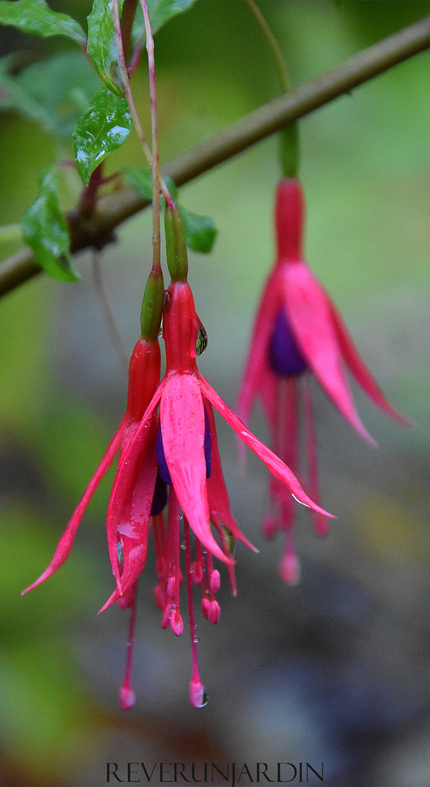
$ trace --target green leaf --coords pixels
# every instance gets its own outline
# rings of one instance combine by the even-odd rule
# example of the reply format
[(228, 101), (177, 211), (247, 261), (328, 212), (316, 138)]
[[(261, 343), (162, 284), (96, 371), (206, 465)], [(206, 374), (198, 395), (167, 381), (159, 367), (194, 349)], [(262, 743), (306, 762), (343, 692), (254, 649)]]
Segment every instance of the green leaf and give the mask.
[[(116, 43), (112, 7), (112, 0), (94, 0), (92, 10), (88, 17), (88, 36), (87, 53), (97, 73), (108, 89), (117, 95), (122, 96), (123, 90), (120, 84), (117, 69), (118, 55)], [(118, 1), (120, 15), (121, 15), (123, 0)]]
[(76, 281), (80, 279), (79, 274), (73, 269), (70, 250), (70, 240), (67, 222), (60, 209), (58, 195), (58, 173), (55, 168), (45, 173), (42, 179), (40, 193), (36, 200), (30, 205), (22, 220), (23, 235), (26, 243), (33, 250), (36, 262), (51, 276), (56, 279), (66, 281)]
[[(147, 0), (147, 4), (151, 23), (151, 28), (153, 35), (172, 17), (190, 8), (197, 0)], [(143, 15), (139, 4), (133, 29), (133, 39), (135, 40), (144, 34), (145, 29)]]
[(11, 60), (10, 56), (0, 60), (0, 110), (14, 110), (39, 123), (47, 133), (52, 133), (69, 140), (77, 121), (87, 109), (91, 97), (98, 88), (99, 81), (87, 59), (78, 50), (59, 54), (29, 66), (13, 76), (8, 73)]
[[(212, 250), (217, 233), (217, 230), (211, 218), (193, 213), (187, 210), (178, 202), (177, 198), (178, 190), (171, 178), (166, 178), (166, 183), (173, 198), (177, 202), (181, 217), (183, 222), (187, 246), (193, 251), (203, 253), (208, 253)], [(152, 201), (152, 178), (151, 173), (138, 167), (127, 167), (122, 170), (125, 177), (128, 182), (144, 200)]]
[(86, 40), (84, 32), (78, 22), (66, 14), (53, 11), (44, 0), (0, 0), (0, 24), (9, 25), (16, 27), (23, 32), (34, 34), (43, 37), (61, 35), (72, 39), (81, 46), (85, 46)]
[(92, 172), (106, 157), (108, 153), (120, 147), (129, 134), (131, 126), (131, 116), (127, 102), (124, 98), (113, 94), (104, 87), (92, 99), (87, 113), (77, 124), (74, 135), (74, 143), (77, 169), (83, 181), (87, 185)]
[(144, 200), (152, 201), (152, 173), (137, 166), (131, 166), (123, 169), (122, 171), (127, 181), (130, 185), (139, 195)]
[(202, 253), (208, 253), (212, 250), (215, 240), (217, 234), (217, 230), (211, 218), (193, 213), (185, 209), (182, 205), (178, 205), (181, 215), (185, 231), (186, 243), (191, 250)]

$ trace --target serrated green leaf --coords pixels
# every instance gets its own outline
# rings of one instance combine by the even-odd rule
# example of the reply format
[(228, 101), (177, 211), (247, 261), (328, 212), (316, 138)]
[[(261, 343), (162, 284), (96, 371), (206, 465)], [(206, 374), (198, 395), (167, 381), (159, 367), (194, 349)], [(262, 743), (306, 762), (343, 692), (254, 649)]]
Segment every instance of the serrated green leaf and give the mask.
[(11, 57), (6, 57), (0, 60), (0, 109), (12, 109), (37, 122), (49, 133), (54, 133), (62, 138), (69, 139), (78, 120), (87, 109), (91, 97), (97, 89), (99, 81), (87, 59), (78, 50), (59, 54), (31, 65), (12, 76), (8, 73)]
[(74, 143), (77, 169), (83, 181), (87, 185), (92, 172), (106, 157), (108, 153), (120, 147), (127, 137), (131, 128), (131, 116), (127, 102), (123, 97), (115, 95), (105, 88), (104, 88), (93, 96), (88, 111), (78, 123), (73, 137)]
[[(112, 0), (94, 0), (92, 10), (88, 17), (88, 36), (87, 53), (97, 73), (108, 89), (117, 95), (122, 96), (123, 92), (119, 79), (116, 66), (118, 59), (112, 8)], [(120, 15), (121, 15), (123, 0), (118, 1)]]
[(39, 196), (30, 206), (23, 217), (22, 224), (24, 240), (34, 253), (36, 262), (51, 276), (56, 279), (66, 281), (76, 281), (80, 279), (79, 274), (73, 269), (70, 248), (70, 239), (67, 222), (60, 209), (58, 195), (58, 172), (54, 168), (43, 175)]
[(53, 11), (47, 4), (45, 0), (0, 0), (0, 24), (9, 25), (16, 27), (23, 32), (29, 33), (44, 37), (59, 35), (65, 36), (84, 46), (86, 42), (85, 34), (78, 22), (66, 14)]
[[(177, 203), (183, 222), (187, 246), (193, 251), (203, 253), (209, 253), (212, 249), (217, 234), (217, 230), (211, 218), (193, 213), (187, 210), (178, 202), (177, 198), (178, 190), (171, 178), (166, 178), (166, 183), (173, 198)], [(128, 167), (123, 169), (123, 173), (129, 183), (144, 200), (152, 201), (152, 178), (151, 173), (138, 167)]]
[(193, 213), (185, 209), (182, 205), (178, 205), (181, 215), (184, 227), (186, 242), (189, 248), (195, 252), (206, 253), (211, 252), (218, 232), (211, 218)]
[[(192, 6), (197, 0), (147, 0), (147, 4), (151, 23), (151, 28), (153, 35), (171, 18), (176, 15), (183, 12)], [(145, 29), (143, 15), (139, 4), (133, 29), (133, 39), (135, 40), (142, 36)]]

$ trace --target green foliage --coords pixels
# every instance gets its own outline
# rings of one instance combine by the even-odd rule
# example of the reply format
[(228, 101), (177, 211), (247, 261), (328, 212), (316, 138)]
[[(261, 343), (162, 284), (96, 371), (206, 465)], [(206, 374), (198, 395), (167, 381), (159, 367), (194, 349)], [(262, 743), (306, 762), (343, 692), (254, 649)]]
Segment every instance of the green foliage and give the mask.
[[(217, 230), (212, 219), (209, 217), (196, 214), (186, 209), (177, 200), (178, 190), (171, 179), (167, 178), (166, 183), (172, 196), (177, 203), (181, 216), (184, 228), (187, 246), (193, 251), (203, 253), (208, 253), (212, 251), (217, 234)], [(152, 182), (151, 173), (138, 167), (128, 167), (123, 170), (124, 175), (129, 183), (144, 200), (152, 201)]]
[(108, 153), (120, 147), (127, 137), (131, 128), (131, 117), (126, 99), (114, 94), (104, 87), (92, 99), (88, 110), (78, 123), (73, 137), (74, 143), (77, 169), (83, 181), (87, 185), (92, 172), (106, 157)]
[[(94, 0), (92, 10), (88, 17), (88, 36), (87, 53), (97, 73), (107, 88), (118, 96), (123, 96), (123, 90), (119, 82), (119, 76), (117, 69), (118, 53), (115, 38), (115, 32), (112, 8), (112, 0)], [(120, 14), (124, 0), (118, 0)]]
[(85, 46), (85, 34), (78, 22), (66, 14), (53, 11), (44, 0), (0, 0), (0, 24), (11, 25), (26, 33), (30, 33), (43, 37), (49, 37), (59, 35), (68, 37), (80, 45)]
[[(151, 28), (153, 35), (172, 17), (190, 8), (197, 0), (147, 0), (147, 4), (151, 23)], [(144, 35), (144, 23), (143, 14), (139, 5), (137, 10), (135, 23), (133, 31), (133, 35), (137, 38)]]
[(7, 110), (11, 109), (39, 123), (47, 132), (52, 133), (63, 139), (69, 139), (79, 118), (87, 109), (90, 98), (98, 88), (99, 82), (86, 58), (78, 50), (59, 54), (30, 65), (12, 77), (8, 72), (11, 62), (10, 56), (0, 59), (0, 80), (2, 87), (0, 95), (0, 109)]
[[(92, 10), (88, 18), (88, 38), (87, 53), (91, 60), (97, 73), (108, 89), (118, 95), (122, 95), (123, 91), (117, 66), (118, 56), (112, 10), (112, 0), (94, 0)], [(196, 0), (148, 0), (148, 9), (150, 17), (152, 33), (156, 33), (170, 18), (186, 10), (193, 4)], [(133, 29), (133, 40), (135, 45), (145, 39), (145, 28), (143, 15), (140, 4), (138, 4)], [(120, 17), (124, 0), (119, 0), (118, 4)]]
[(34, 252), (36, 262), (53, 278), (64, 281), (77, 281), (80, 277), (73, 268), (70, 250), (70, 240), (67, 222), (59, 207), (58, 188), (58, 172), (55, 168), (42, 175), (40, 194), (26, 212), (22, 221), (23, 235), (26, 242)]

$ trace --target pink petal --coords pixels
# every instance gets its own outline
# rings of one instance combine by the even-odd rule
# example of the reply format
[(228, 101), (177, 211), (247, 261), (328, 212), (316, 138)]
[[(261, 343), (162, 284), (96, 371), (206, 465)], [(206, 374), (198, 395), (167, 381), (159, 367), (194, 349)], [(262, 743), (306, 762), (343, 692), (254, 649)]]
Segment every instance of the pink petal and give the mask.
[(227, 422), (248, 446), (263, 462), (273, 474), (283, 482), (298, 501), (314, 510), (332, 518), (333, 516), (315, 504), (305, 493), (292, 471), (266, 446), (253, 435), (238, 417), (225, 403), (208, 383), (203, 376), (199, 374), (200, 386), (204, 394)]
[[(268, 365), (268, 349), (275, 320), (282, 305), (278, 268), (274, 268), (266, 283), (259, 306), (255, 320), (248, 358), (246, 364), (237, 401), (237, 409), (239, 417), (248, 425), (255, 398), (261, 391), (262, 379), (264, 375), (265, 391), (269, 382), (268, 377), (270, 373)], [(273, 414), (273, 410), (270, 406), (270, 396), (264, 396), (265, 409), (269, 410), (269, 421)]]
[(342, 318), (332, 301), (328, 299), (329, 304), (340, 348), (344, 359), (358, 383), (373, 402), (389, 415), (406, 425), (414, 425), (411, 421), (393, 408), (384, 395), (373, 377), (361, 358), (344, 323)]
[(375, 442), (363, 425), (357, 413), (350, 390), (343, 365), (342, 355), (328, 297), (305, 263), (297, 262), (293, 264), (283, 266), (282, 285), (285, 308), (295, 337), (302, 352), (317, 380), (337, 408), (356, 431), (366, 440), (375, 445)]
[(23, 591), (21, 595), (23, 595), (40, 584), (48, 578), (60, 568), (67, 558), (71, 550), (75, 536), (83, 515), (99, 483), (109, 468), (120, 445), (125, 427), (125, 418), (123, 418), (101, 461), (90, 482), (84, 494), (58, 543), (51, 562), (41, 576), (31, 585)]
[(160, 417), (164, 452), (174, 488), (181, 507), (195, 535), (210, 552), (224, 562), (230, 562), (218, 545), (211, 532), (206, 484), (206, 463), (204, 451), (204, 439), (205, 425), (203, 400), (198, 382), (194, 374), (169, 374), (161, 400)]
[(245, 537), (241, 532), (236, 522), (231, 513), (227, 489), (224, 480), (218, 447), (214, 415), (211, 404), (207, 403), (206, 408), (209, 420), (212, 443), (212, 471), (211, 475), (207, 480), (207, 490), (211, 519), (215, 519), (219, 525), (224, 525), (231, 533), (234, 540), (240, 540), (255, 552), (259, 552)]
[[(126, 452), (121, 455), (109, 502), (106, 521), (109, 552), (113, 573), (119, 590), (122, 594), (136, 581), (144, 567), (147, 553), (150, 516), (158, 467), (155, 452), (155, 443), (158, 426), (158, 417), (152, 417), (141, 432), (136, 431)], [(117, 551), (120, 538), (123, 546), (123, 567), (120, 573)]]

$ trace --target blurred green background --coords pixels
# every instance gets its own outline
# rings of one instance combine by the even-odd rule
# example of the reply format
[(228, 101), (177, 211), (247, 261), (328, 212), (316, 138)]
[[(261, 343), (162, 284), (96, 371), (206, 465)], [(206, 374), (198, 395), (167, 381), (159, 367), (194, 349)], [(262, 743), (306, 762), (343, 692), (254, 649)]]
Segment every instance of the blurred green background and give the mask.
[[(251, 457), (245, 479), (237, 472), (234, 436), (220, 423), (219, 440), (233, 512), (260, 555), (237, 548), (238, 598), (231, 598), (224, 578), (221, 619), (216, 628), (199, 619), (201, 672), (210, 699), (206, 709), (188, 707), (189, 641), (161, 630), (151, 591), (155, 583), (152, 556), (141, 580), (134, 676), (137, 704), (127, 715), (118, 709), (117, 695), (125, 657), (128, 617), (117, 608), (95, 615), (113, 589), (103, 526), (111, 474), (105, 479), (87, 512), (68, 563), (48, 583), (21, 599), (20, 592), (42, 572), (125, 407), (127, 379), (105, 329), (90, 253), (76, 258), (82, 282), (62, 285), (41, 275), (0, 302), (0, 533), (0, 783), (9, 787), (96, 787), (106, 783), (106, 762), (308, 762), (317, 767), (324, 761), (324, 784), (343, 787), (425, 787), (430, 785), (430, 532), (429, 528), (430, 344), (430, 53), (423, 53), (301, 120), (302, 178), (307, 197), (306, 257), (339, 306), (363, 356), (393, 404), (418, 422), (415, 431), (400, 430), (353, 388), (363, 421), (381, 446), (376, 452), (362, 443), (319, 391), (315, 390), (323, 505), (338, 516), (327, 539), (314, 538), (306, 510), (298, 513), (297, 544), (302, 563), (302, 582), (295, 588), (284, 587), (276, 574), (282, 543), (264, 543), (259, 530), (266, 503), (266, 470)], [(211, 256), (190, 255), (191, 276), (197, 309), (209, 335), (209, 346), (198, 367), (229, 404), (234, 404), (258, 296), (273, 257), (272, 203), (279, 172), (276, 141), (273, 137), (181, 190), (187, 208), (212, 216), (220, 232)], [(271, 52), (244, 0), (199, 0), (192, 9), (170, 21), (156, 38), (161, 156), (163, 162), (278, 94), (278, 82)], [(430, 2), (260, 0), (259, 4), (283, 48), (293, 86), (303, 83), (363, 48), (430, 13)], [(0, 124), (1, 224), (17, 223), (37, 191), (38, 173), (60, 157), (72, 156), (32, 122), (5, 112)], [(129, 353), (138, 337), (141, 294), (150, 263), (151, 219), (149, 211), (129, 221), (102, 255), (106, 289)], [(68, 48), (61, 39), (41, 40), (0, 29), (0, 50), (30, 58)], [(107, 170), (143, 162), (134, 133), (120, 151), (108, 159)], [(86, 0), (50, 0), (50, 5), (84, 21), (92, 3)], [(148, 126), (146, 73), (143, 66), (134, 81), (144, 123)], [(252, 423), (257, 435), (268, 436), (258, 411)], [(76, 193), (77, 181), (69, 175), (69, 200)], [(3, 259), (17, 247), (4, 244)]]

